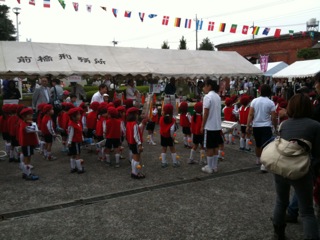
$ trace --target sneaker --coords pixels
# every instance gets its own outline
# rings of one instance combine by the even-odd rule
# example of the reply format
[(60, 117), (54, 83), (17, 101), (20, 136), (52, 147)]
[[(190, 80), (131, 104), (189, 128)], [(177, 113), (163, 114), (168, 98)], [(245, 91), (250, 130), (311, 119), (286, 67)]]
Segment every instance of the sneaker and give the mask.
[(195, 164), (196, 163), (193, 159), (189, 159), (188, 162), (188, 164)]
[(247, 148), (243, 149), (248, 152), (251, 152), (251, 148), (245, 149)]
[(152, 142), (148, 143), (154, 146), (157, 144), (154, 142)]
[(218, 156), (218, 161), (222, 161), (220, 162), (224, 161), (224, 157), (220, 156), (219, 158)]
[(132, 173), (131, 174), (131, 178), (136, 179), (144, 179), (145, 177), (145, 175), (141, 173), (136, 174)]
[(30, 175), (26, 176), (28, 175), (25, 176), (25, 180), (32, 181), (37, 180), (40, 178), (38, 176), (31, 174)]
[(111, 166), (111, 162), (106, 162), (108, 161), (105, 162), (107, 166)]
[(201, 170), (206, 173), (212, 174), (213, 172), (213, 170), (207, 165), (203, 167), (202, 168)]
[(174, 143), (176, 144), (180, 143), (176, 140), (174, 140)]
[(78, 172), (76, 167), (75, 169), (74, 167), (74, 169), (72, 169), (71, 168), (70, 173), (74, 173)]
[(244, 151), (246, 149), (244, 148), (239, 147), (241, 148), (238, 149)]
[(214, 168), (213, 171), (213, 172), (217, 173), (215, 172), (218, 172), (218, 168)]
[(264, 165), (262, 164), (261, 163), (260, 169), (261, 173), (267, 173), (268, 172)]
[(163, 168), (167, 168), (168, 167), (168, 163), (162, 163), (161, 166)]
[(200, 162), (199, 160), (199, 165), (206, 165), (207, 164), (206, 160), (201, 160)]
[(118, 163), (116, 163), (115, 166), (115, 168), (120, 168), (120, 164)]
[(177, 163), (173, 163), (173, 167), (176, 168), (180, 167), (180, 162), (175, 162)]
[(81, 169), (83, 170), (78, 170), (77, 173), (80, 174), (81, 174), (85, 172), (84, 168)]

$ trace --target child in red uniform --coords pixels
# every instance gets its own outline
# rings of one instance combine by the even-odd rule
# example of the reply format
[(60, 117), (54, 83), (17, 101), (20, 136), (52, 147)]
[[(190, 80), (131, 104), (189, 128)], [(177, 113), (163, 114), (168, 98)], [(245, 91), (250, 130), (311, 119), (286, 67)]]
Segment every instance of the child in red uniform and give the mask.
[(151, 119), (149, 119), (146, 126), (146, 130), (148, 131), (148, 143), (152, 145), (156, 145), (153, 138), (154, 133), (155, 125), (158, 120), (158, 112), (157, 107), (154, 102), (152, 110)]
[[(120, 121), (121, 121), (121, 128), (124, 130), (121, 137), (120, 150), (120, 159), (124, 159), (125, 158), (122, 154), (122, 152), (124, 148), (122, 145), (123, 142), (125, 138), (126, 134), (126, 112), (125, 112), (126, 110), (124, 106), (120, 106), (116, 108), (118, 112)], [(131, 155), (129, 159), (132, 159), (132, 155)]]
[(83, 138), (82, 127), (80, 123), (81, 115), (81, 111), (83, 111), (79, 108), (73, 108), (68, 111), (68, 114), (70, 118), (70, 120), (68, 124), (68, 139), (67, 141), (69, 149), (69, 153), (71, 156), (70, 161), (70, 165), (71, 169), (70, 172), (73, 173), (77, 172), (79, 174), (84, 173), (84, 169), (82, 165), (83, 163), (83, 159), (80, 159), (81, 148), (81, 144), (83, 140)]
[(246, 95), (242, 95), (240, 99), (240, 102), (241, 106), (238, 110), (239, 119), (239, 123), (241, 127), (240, 147), (240, 150), (252, 151), (251, 150), (250, 146), (251, 140), (250, 141), (251, 134), (247, 133), (246, 132), (247, 121), (250, 109), (249, 102), (250, 104), (250, 97)]
[(57, 131), (59, 131), (62, 138), (62, 143), (63, 147), (61, 151), (64, 152), (68, 152), (67, 143), (66, 145), (67, 137), (67, 131), (69, 119), (69, 115), (67, 113), (72, 106), (70, 103), (63, 102), (62, 105), (62, 109), (58, 115), (56, 124), (57, 126)]
[(114, 149), (115, 153), (115, 159), (116, 161), (115, 166), (116, 168), (120, 167), (120, 153), (121, 137), (125, 130), (121, 128), (121, 121), (118, 117), (119, 115), (117, 110), (113, 107), (109, 107), (108, 110), (108, 119), (106, 120), (105, 127), (105, 135), (104, 135), (106, 139), (105, 148), (106, 163), (110, 166), (111, 165), (110, 156), (111, 149)]
[(46, 103), (42, 103), (37, 106), (37, 118), (36, 120), (38, 128), (40, 132), (38, 133), (40, 138), (39, 145), (40, 154), (42, 155), (44, 154), (44, 150), (45, 142), (43, 138), (43, 136), (41, 130), (41, 122), (44, 115), (42, 111), (44, 106), (46, 105)]
[(53, 120), (52, 119), (52, 115), (54, 114), (53, 107), (51, 104), (47, 104), (43, 107), (43, 111), (42, 111), (44, 115), (41, 122), (41, 132), (42, 132), (45, 143), (44, 152), (44, 156), (47, 160), (51, 161), (56, 159), (56, 157), (52, 156), (51, 151), (53, 140), (56, 135), (54, 128)]
[(18, 126), (18, 122), (19, 118), (17, 115), (17, 111), (18, 105), (16, 104), (11, 104), (10, 109), (10, 116), (8, 119), (8, 127), (11, 143), (10, 153), (9, 158), (9, 162), (19, 162), (16, 149), (19, 145), (19, 144), (16, 138), (16, 130)]
[(190, 152), (190, 157), (188, 162), (189, 164), (193, 164), (195, 163), (194, 158), (194, 154), (195, 154), (198, 147), (200, 144), (200, 162), (198, 163), (203, 164), (201, 163), (207, 164), (203, 161), (205, 152), (203, 146), (204, 136), (201, 132), (202, 120), (202, 110), (203, 106), (202, 102), (197, 102), (194, 106), (195, 113), (192, 117), (191, 122), (191, 131), (193, 135), (193, 147)]
[(132, 107), (127, 110), (126, 136), (126, 138), (129, 145), (129, 148), (132, 153), (132, 158), (131, 160), (130, 158), (132, 171), (131, 172), (131, 177), (135, 179), (141, 179), (145, 178), (145, 175), (139, 170), (141, 170), (140, 159), (140, 154), (143, 150), (142, 144), (143, 142), (142, 136), (142, 132), (138, 125), (137, 121), (139, 112), (139, 109), (135, 107)]
[(191, 143), (192, 142), (191, 135), (191, 128), (190, 130), (191, 123), (191, 116), (188, 112), (188, 103), (186, 102), (182, 102), (179, 107), (180, 113), (180, 126), (182, 127), (182, 131), (184, 135), (184, 139), (183, 137), (184, 143), (184, 147), (187, 148), (192, 148)]
[(30, 108), (24, 108), (20, 113), (21, 118), (22, 116), (23, 121), (20, 122), (19, 131), (19, 143), (22, 149), (23, 154), (24, 156), (24, 160), (22, 164), (21, 163), (22, 173), (23, 171), (22, 177), (27, 180), (38, 180), (39, 178), (38, 176), (31, 173), (31, 170), (32, 166), (30, 165), (31, 159), (31, 157), (34, 153), (34, 147), (39, 144), (37, 135), (38, 129), (36, 124), (32, 122), (33, 114), (33, 110)]
[[(232, 105), (233, 102), (231, 98), (226, 98), (225, 101), (225, 105), (226, 105), (223, 110), (224, 114), (224, 120), (227, 121), (235, 122), (237, 121), (236, 118), (235, 114), (236, 114)], [(226, 140), (226, 143), (235, 144), (234, 139), (233, 133), (232, 135), (234, 129), (229, 129), (225, 132), (224, 136)]]
[(87, 138), (93, 138), (93, 132), (95, 131), (98, 118), (98, 109), (100, 105), (99, 102), (92, 102), (90, 105), (90, 107), (92, 111), (88, 113), (87, 118), (87, 126), (88, 130), (87, 134)]
[(8, 125), (8, 121), (10, 114), (10, 108), (11, 104), (7, 104), (2, 106), (2, 110), (3, 114), (1, 123), (0, 128), (2, 133), (3, 139), (5, 143), (5, 150), (8, 156), (10, 155), (11, 143), (11, 141), (9, 133)]
[[(108, 113), (107, 115), (108, 104), (104, 102), (102, 102), (99, 107), (98, 110), (98, 119), (97, 121), (95, 135), (98, 143), (99, 143), (104, 140), (104, 135), (105, 137), (103, 126), (105, 123), (107, 119)], [(103, 145), (99, 144), (97, 144), (97, 146), (98, 160), (103, 161), (101, 162), (105, 161), (105, 153), (104, 155), (105, 148)]]
[(161, 141), (162, 151), (161, 155), (162, 163), (161, 167), (164, 168), (168, 167), (168, 164), (166, 160), (166, 156), (167, 148), (169, 147), (170, 149), (173, 163), (173, 167), (179, 167), (180, 165), (181, 164), (177, 161), (176, 154), (176, 150), (174, 144), (175, 124), (175, 120), (173, 117), (173, 106), (170, 104), (166, 104), (163, 109), (164, 113), (161, 117), (159, 122), (160, 128)]

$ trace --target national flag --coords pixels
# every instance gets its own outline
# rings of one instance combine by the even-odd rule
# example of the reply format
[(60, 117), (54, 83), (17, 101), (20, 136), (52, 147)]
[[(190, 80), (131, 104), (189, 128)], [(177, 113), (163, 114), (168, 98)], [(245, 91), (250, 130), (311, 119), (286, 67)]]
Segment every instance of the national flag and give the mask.
[(79, 3), (75, 2), (73, 2), (74, 10), (77, 11), (78, 11), (79, 5)]
[(252, 34), (254, 35), (258, 35), (258, 33), (260, 29), (260, 27), (256, 26), (254, 26), (253, 29)]
[(148, 16), (149, 18), (153, 18), (157, 17), (157, 14), (149, 14)]
[(130, 18), (131, 16), (131, 11), (125, 11), (124, 17)]
[(219, 30), (220, 32), (224, 32), (225, 30), (225, 28), (226, 24), (224, 23), (220, 23)]
[(270, 28), (265, 28), (262, 34), (264, 35), (268, 35), (268, 34), (270, 30)]
[(202, 30), (203, 24), (203, 20), (197, 20), (196, 23), (196, 30)]
[(290, 39), (291, 38), (293, 38), (294, 30), (289, 30)]
[(64, 0), (58, 0), (61, 5), (63, 9), (65, 9), (66, 5)]
[(43, 7), (46, 8), (50, 8), (50, 0), (44, 0), (43, 3)]
[(249, 26), (245, 25), (244, 25), (242, 29), (242, 34), (247, 34), (248, 32)]
[(214, 25), (215, 23), (211, 21), (209, 21), (208, 26), (208, 31), (213, 31), (214, 29)]
[(187, 28), (191, 28), (191, 26), (192, 20), (190, 19), (185, 19), (185, 26), (183, 27)]
[(35, 0), (30, 0), (29, 3), (31, 5), (35, 6)]
[(91, 13), (92, 7), (92, 5), (87, 4), (86, 7), (87, 7), (87, 11)]
[(141, 21), (142, 22), (143, 22), (145, 14), (146, 13), (139, 12), (139, 17)]
[(274, 35), (274, 37), (279, 38), (280, 37), (281, 29), (276, 29)]
[(162, 25), (168, 25), (169, 21), (169, 16), (163, 16)]
[(102, 6), (99, 6), (105, 11), (108, 9), (106, 7)]
[(232, 24), (230, 29), (230, 33), (236, 33), (237, 25), (238, 24)]
[(117, 17), (118, 10), (114, 8), (113, 7), (112, 12), (115, 18), (116, 17)]
[(181, 22), (181, 18), (175, 18), (174, 25), (176, 27), (180, 27)]

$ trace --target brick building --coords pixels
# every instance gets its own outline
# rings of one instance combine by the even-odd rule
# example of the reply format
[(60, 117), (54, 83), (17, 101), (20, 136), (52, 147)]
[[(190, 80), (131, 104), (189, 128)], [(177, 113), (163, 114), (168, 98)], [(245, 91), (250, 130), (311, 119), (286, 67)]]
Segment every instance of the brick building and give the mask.
[(220, 51), (235, 51), (253, 63), (258, 63), (259, 55), (269, 55), (269, 62), (274, 62), (283, 61), (290, 65), (294, 62), (298, 60), (303, 60), (297, 58), (297, 51), (304, 48), (311, 48), (315, 45), (320, 41), (320, 32), (314, 32), (314, 37), (313, 39), (309, 36), (309, 32), (304, 35), (301, 33), (294, 33), (293, 38), (288, 34), (282, 35), (278, 38), (273, 37), (267, 37), (235, 42), (216, 45), (215, 47)]

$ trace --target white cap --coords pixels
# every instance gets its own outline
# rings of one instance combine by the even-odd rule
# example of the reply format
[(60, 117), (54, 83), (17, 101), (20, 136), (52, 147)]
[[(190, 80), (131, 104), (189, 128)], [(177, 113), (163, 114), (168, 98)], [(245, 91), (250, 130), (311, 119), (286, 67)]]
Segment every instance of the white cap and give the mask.
[(109, 97), (109, 95), (107, 94), (103, 94), (103, 97)]

